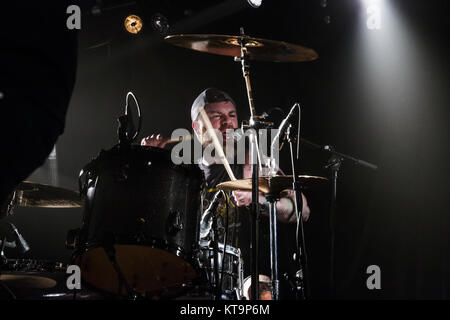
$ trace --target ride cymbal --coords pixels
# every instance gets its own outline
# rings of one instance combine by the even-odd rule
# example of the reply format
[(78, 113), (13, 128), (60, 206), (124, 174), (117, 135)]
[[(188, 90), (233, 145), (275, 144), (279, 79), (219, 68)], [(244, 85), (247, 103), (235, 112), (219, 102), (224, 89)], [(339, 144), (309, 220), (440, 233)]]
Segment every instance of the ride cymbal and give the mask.
[(241, 47), (240, 42), (243, 41), (246, 52), (250, 60), (254, 60), (278, 62), (293, 62), (312, 61), (318, 58), (318, 54), (312, 49), (298, 45), (284, 42), (244, 36), (219, 35), (213, 34), (182, 34), (166, 36), (165, 40), (171, 44), (193, 50), (209, 53), (228, 56), (241, 57)]

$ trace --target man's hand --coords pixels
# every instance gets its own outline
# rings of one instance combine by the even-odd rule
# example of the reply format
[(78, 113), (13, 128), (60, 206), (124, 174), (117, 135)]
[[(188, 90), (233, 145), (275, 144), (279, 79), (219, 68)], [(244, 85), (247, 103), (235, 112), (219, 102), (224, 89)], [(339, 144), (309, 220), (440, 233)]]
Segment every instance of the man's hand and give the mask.
[[(252, 202), (252, 192), (250, 191), (233, 191), (232, 194), (238, 207), (246, 206), (250, 206)], [(265, 199), (263, 195), (260, 192), (259, 197), (259, 203), (264, 203)]]
[[(294, 202), (293, 192), (289, 192), (277, 202), (277, 218), (282, 222), (289, 223), (293, 223), (297, 221), (295, 214), (292, 214), (294, 209)], [(232, 194), (238, 207), (250, 206), (252, 202), (252, 195), (251, 191), (233, 191)], [(303, 221), (307, 221), (310, 214), (310, 210), (306, 199), (302, 193), (303, 206), (302, 215)], [(267, 201), (263, 194), (261, 192), (259, 195), (259, 203), (262, 204)], [(269, 214), (267, 207), (263, 214), (265, 215)]]
[(141, 140), (141, 145), (144, 146), (149, 146), (153, 147), (164, 148), (167, 143), (168, 140), (163, 138), (164, 137), (160, 134), (153, 134), (150, 136), (146, 137)]

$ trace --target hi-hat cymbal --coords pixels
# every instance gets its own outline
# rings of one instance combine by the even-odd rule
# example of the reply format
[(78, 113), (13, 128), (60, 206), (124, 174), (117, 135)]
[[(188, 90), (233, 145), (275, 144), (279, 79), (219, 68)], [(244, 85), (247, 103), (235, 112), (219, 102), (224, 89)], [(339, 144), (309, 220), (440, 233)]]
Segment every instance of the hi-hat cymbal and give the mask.
[(198, 51), (221, 55), (237, 57), (241, 57), (241, 50), (240, 41), (244, 41), (245, 46), (249, 59), (256, 60), (279, 62), (292, 62), (311, 61), (318, 58), (318, 54), (313, 50), (299, 45), (278, 41), (256, 38), (245, 36), (217, 35), (213, 34), (182, 34), (178, 35), (172, 35), (165, 37), (166, 41), (174, 45)]
[[(292, 189), (292, 176), (282, 176), (279, 175), (275, 176), (259, 176), (259, 188), (260, 192), (267, 194), (277, 194), (284, 190)], [(221, 183), (216, 186), (219, 190), (230, 191), (239, 190), (252, 191), (252, 181), (251, 177), (246, 179), (242, 179), (231, 181)], [(316, 187), (323, 185), (328, 179), (323, 177), (315, 176), (304, 175), (300, 175), (297, 180), (301, 187), (304, 189)]]
[(78, 193), (78, 192), (73, 191), (58, 187), (35, 183), (28, 181), (21, 182), (16, 188), (15, 195), (14, 204), (18, 206), (29, 207), (61, 208), (73, 208), (82, 207), (83, 202)]

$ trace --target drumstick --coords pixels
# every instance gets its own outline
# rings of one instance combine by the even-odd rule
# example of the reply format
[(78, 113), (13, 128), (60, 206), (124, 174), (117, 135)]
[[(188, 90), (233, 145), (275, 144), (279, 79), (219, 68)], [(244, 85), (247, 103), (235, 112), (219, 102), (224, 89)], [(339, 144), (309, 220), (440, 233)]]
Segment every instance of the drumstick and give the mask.
[(188, 134), (190, 135), (183, 136), (177, 137), (179, 138), (172, 139), (168, 139), (166, 142), (166, 144), (176, 143), (186, 140), (192, 140), (192, 134)]
[(202, 119), (206, 126), (210, 136), (217, 151), (220, 159), (226, 170), (231, 181), (237, 180), (236, 179), (232, 171), (229, 163), (225, 155), (221, 144), (213, 128), (208, 116), (205, 111), (203, 107), (199, 107), (200, 113), (200, 115)]

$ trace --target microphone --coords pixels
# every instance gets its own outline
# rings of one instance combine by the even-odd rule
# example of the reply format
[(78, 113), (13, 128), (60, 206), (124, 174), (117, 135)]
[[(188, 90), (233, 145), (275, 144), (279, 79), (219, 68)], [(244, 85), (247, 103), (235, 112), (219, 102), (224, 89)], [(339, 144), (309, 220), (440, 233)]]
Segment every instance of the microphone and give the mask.
[(11, 227), (13, 232), (15, 235), (21, 249), (23, 253), (24, 253), (30, 250), (30, 248), (28, 244), (23, 237), (18, 231), (14, 225), (15, 224), (9, 223)]
[(277, 141), (282, 133), (284, 133), (284, 132), (290, 123), (290, 121), (294, 114), (295, 109), (300, 106), (298, 103), (295, 103), (293, 107), (291, 109), (289, 113), (286, 117), (281, 123), (278, 129), (278, 131), (276, 135), (272, 141), (271, 146), (271, 150), (272, 150), (275, 143), (275, 141)]
[(209, 233), (211, 228), (212, 222), (212, 218), (214, 215), (218, 206), (219, 202), (219, 201), (222, 197), (222, 191), (217, 191), (209, 206), (202, 216), (201, 218), (200, 227), (200, 238), (202, 238), (206, 237)]

